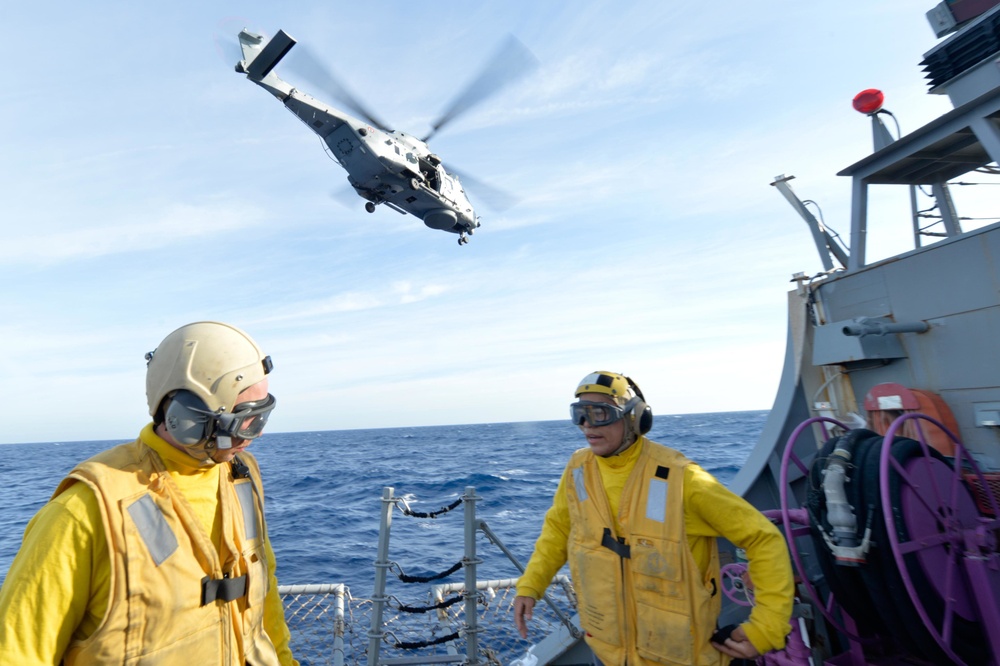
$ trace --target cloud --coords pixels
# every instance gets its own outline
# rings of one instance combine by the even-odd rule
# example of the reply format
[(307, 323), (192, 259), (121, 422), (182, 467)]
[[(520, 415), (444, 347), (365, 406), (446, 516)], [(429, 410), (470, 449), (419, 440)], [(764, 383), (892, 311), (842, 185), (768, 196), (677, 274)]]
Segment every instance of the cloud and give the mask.
[(304, 300), (287, 303), (264, 316), (254, 316), (253, 321), (257, 323), (294, 322), (302, 324), (311, 320), (324, 319), (334, 315), (375, 310), (389, 310), (402, 305), (409, 305), (446, 295), (451, 289), (448, 285), (436, 283), (416, 284), (411, 280), (393, 282), (380, 288), (363, 291), (354, 290), (342, 291), (328, 298), (317, 300)]
[(69, 261), (160, 249), (196, 238), (207, 238), (258, 226), (263, 219), (260, 211), (240, 203), (228, 202), (211, 202), (199, 205), (175, 203), (158, 212), (151, 202), (141, 205), (111, 224), (88, 225), (84, 228), (66, 228), (62, 225), (39, 229), (35, 226), (24, 229), (21, 235), (14, 234), (5, 239), (0, 265), (51, 265)]

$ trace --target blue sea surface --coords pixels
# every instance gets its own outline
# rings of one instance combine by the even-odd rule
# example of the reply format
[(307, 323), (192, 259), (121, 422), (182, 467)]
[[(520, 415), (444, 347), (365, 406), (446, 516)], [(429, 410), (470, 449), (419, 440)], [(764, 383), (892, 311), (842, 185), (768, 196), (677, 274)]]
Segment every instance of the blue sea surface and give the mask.
[[(576, 427), (567, 421), (552, 421), (267, 434), (251, 446), (262, 467), (266, 501), (267, 525), (277, 560), (277, 573), (280, 584), (345, 583), (356, 598), (372, 595), (383, 489), (392, 486), (396, 497), (404, 497), (413, 511), (431, 513), (451, 504), (470, 487), (475, 488), (477, 513), (522, 564), (528, 561), (565, 463), (573, 451), (587, 444)], [(120, 441), (92, 441), (0, 445), (0, 575), (5, 574), (19, 547), (25, 526), (74, 464)], [(727, 484), (748, 457), (763, 427), (768, 411), (657, 416), (649, 437), (679, 450)], [(417, 519), (393, 511), (389, 558), (406, 575), (426, 577), (447, 570), (464, 556), (462, 507), (433, 519)], [(516, 578), (520, 571), (480, 533), (477, 544), (479, 579)], [(439, 582), (461, 582), (461, 570)]]

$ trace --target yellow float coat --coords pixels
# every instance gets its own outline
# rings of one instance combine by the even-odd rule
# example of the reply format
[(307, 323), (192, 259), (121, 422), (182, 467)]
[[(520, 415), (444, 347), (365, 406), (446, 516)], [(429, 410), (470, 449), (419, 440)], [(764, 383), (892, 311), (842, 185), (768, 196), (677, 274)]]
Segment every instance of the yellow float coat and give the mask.
[[(137, 441), (111, 449), (79, 465), (61, 485), (49, 503), (32, 519), (0, 595), (0, 637), (5, 658), (17, 656), (16, 664), (91, 664), (153, 664), (184, 663), (296, 665), (288, 648), (289, 637), (274, 577), (274, 561), (264, 525), (260, 477), (255, 459), (244, 451), (239, 458), (249, 467), (250, 478), (233, 479), (229, 464), (205, 467), (160, 439), (148, 425)], [(238, 578), (247, 573), (246, 595), (231, 601), (215, 600), (201, 606), (202, 579)]]
[[(727, 490), (716, 479), (677, 452), (643, 437), (619, 456), (599, 458), (587, 448), (575, 452), (565, 470), (530, 561), (518, 585), (517, 594), (538, 599), (554, 575), (568, 560), (580, 603), (581, 626), (589, 633), (587, 641), (606, 666), (657, 664), (725, 664), (729, 659), (709, 645), (708, 640), (716, 625), (721, 591), (716, 540), (720, 535), (747, 551), (756, 593), (756, 606), (742, 628), (759, 652), (782, 648), (788, 631), (793, 599), (793, 580), (785, 541), (779, 531), (746, 501)], [(623, 539), (630, 557), (621, 557), (603, 544), (605, 528), (614, 540)]]

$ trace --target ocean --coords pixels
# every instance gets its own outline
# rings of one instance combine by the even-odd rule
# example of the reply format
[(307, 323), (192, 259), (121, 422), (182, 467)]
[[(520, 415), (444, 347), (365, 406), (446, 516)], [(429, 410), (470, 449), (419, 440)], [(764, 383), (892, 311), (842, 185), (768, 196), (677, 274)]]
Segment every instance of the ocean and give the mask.
[[(277, 575), (280, 584), (345, 583), (356, 598), (372, 595), (383, 487), (393, 487), (395, 496), (405, 498), (413, 511), (429, 513), (451, 505), (471, 485), (479, 498), (477, 513), (521, 563), (527, 562), (563, 468), (572, 451), (586, 445), (578, 429), (567, 420), (554, 421), (266, 434), (250, 448), (260, 462), (264, 479), (267, 525), (277, 560)], [(25, 526), (73, 465), (119, 441), (83, 441), (0, 445), (0, 577), (5, 574), (18, 549)], [(734, 476), (757, 441), (768, 411), (656, 416), (650, 438), (678, 449), (727, 484)], [(448, 569), (463, 557), (463, 511), (459, 509), (431, 519), (410, 518), (395, 510), (391, 528), (390, 558), (405, 575), (427, 577)], [(517, 577), (519, 571), (498, 548), (480, 534), (477, 543), (480, 579)], [(462, 571), (438, 582), (462, 581)]]

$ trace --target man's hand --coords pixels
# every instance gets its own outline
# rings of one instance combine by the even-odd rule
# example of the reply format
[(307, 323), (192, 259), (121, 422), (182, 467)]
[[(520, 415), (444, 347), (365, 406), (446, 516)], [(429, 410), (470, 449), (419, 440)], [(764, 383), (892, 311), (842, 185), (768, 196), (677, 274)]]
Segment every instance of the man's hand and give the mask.
[[(734, 658), (751, 659), (757, 658), (760, 654), (747, 637), (741, 625), (737, 626), (726, 639), (724, 643), (720, 643), (712, 642), (711, 645), (721, 652)], [(516, 608), (516, 600), (515, 601), (515, 610)]]
[(534, 598), (526, 596), (517, 596), (514, 601), (513, 608), (513, 612), (515, 625), (522, 639), (527, 639), (528, 633), (527, 622), (531, 620), (533, 616), (533, 608), (536, 602)]

